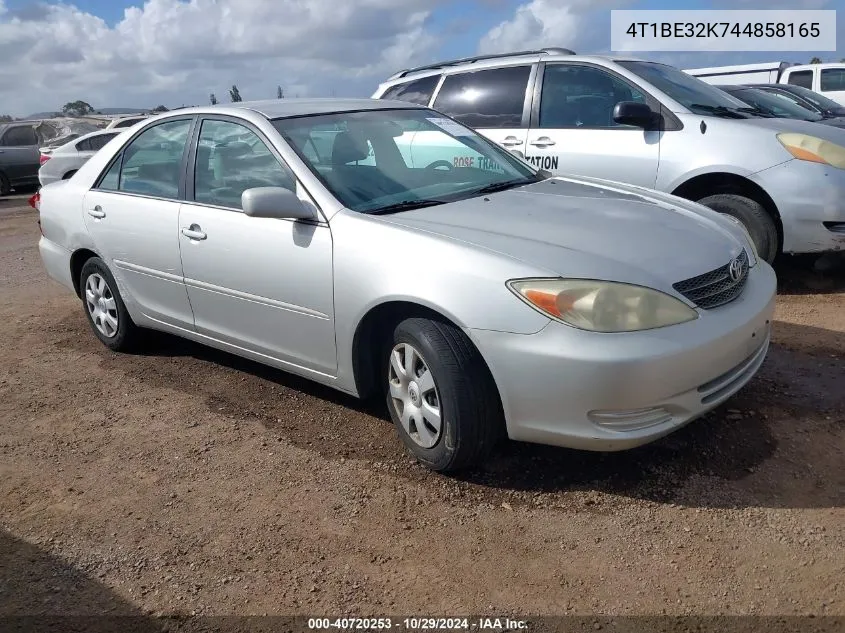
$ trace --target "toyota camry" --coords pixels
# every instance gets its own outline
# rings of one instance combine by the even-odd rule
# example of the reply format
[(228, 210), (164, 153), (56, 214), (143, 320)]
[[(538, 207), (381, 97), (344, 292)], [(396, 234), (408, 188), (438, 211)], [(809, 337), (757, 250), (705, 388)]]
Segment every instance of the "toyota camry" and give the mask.
[(94, 335), (111, 350), (128, 351), (143, 346), (146, 328), (168, 332), (290, 372), (363, 398), (381, 394), (403, 442), (418, 460), (434, 470), (448, 471), (480, 464), (499, 437), (587, 450), (610, 451), (633, 448), (670, 433), (728, 399), (752, 378), (767, 354), (776, 285), (772, 268), (757, 257), (747, 233), (736, 220), (668, 194), (598, 179), (551, 176), (443, 114), (414, 104), (374, 100), (284, 100), (184, 109), (148, 119), (106, 144), (72, 178), (42, 188), (40, 253), (48, 273), (78, 296)]

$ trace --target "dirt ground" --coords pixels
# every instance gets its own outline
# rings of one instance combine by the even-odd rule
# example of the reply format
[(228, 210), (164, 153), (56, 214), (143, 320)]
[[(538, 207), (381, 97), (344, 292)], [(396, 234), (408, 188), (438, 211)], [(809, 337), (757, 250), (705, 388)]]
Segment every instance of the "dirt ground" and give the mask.
[(47, 277), (38, 258), (36, 214), (7, 198), (0, 211), (0, 617), (25, 614), (306, 614), (317, 615), (592, 614), (690, 614), (845, 615), (845, 265), (818, 274), (803, 260), (789, 260), (778, 268), (781, 281), (772, 352), (758, 375), (746, 389), (714, 413), (659, 442), (634, 451), (602, 455), (505, 442), (485, 469), (455, 479), (429, 473), (405, 455), (382, 410), (276, 371), (170, 337), (157, 337), (146, 354), (132, 356), (109, 353), (90, 333), (79, 301)]

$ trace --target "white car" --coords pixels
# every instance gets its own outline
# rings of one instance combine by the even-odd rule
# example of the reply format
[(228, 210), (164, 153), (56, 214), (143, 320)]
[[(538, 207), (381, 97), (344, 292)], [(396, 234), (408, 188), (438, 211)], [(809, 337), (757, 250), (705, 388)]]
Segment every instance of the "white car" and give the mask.
[(150, 117), (147, 115), (143, 115), (139, 116), (133, 116), (120, 118), (112, 120), (105, 129), (126, 128), (134, 126), (138, 122), (145, 120)]
[(125, 130), (122, 129), (108, 129), (90, 133), (77, 138), (54, 149), (48, 148), (41, 148), (40, 165), (38, 176), (40, 185), (43, 186), (56, 181), (68, 179), (101, 148)]

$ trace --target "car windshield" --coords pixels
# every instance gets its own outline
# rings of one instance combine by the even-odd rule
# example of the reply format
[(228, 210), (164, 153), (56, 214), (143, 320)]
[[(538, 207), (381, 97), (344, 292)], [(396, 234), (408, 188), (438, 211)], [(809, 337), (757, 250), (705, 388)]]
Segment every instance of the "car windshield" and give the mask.
[(766, 113), (777, 117), (799, 119), (811, 121), (823, 120), (821, 116), (798, 105), (788, 97), (780, 94), (775, 94), (752, 88), (729, 89), (730, 94), (750, 105), (759, 109)]
[(619, 61), (620, 65), (640, 77), (671, 98), (690, 110), (700, 114), (715, 114), (747, 111), (747, 105), (716, 87), (706, 83), (674, 67), (659, 63), (635, 61)]
[(334, 196), (348, 208), (363, 213), (390, 213), (459, 200), (536, 182), (543, 176), (510, 153), (468, 128), (432, 109), (384, 109), (305, 116), (273, 120), (275, 127)]
[(839, 103), (809, 89), (799, 86), (790, 85), (786, 86), (782, 86), (782, 90), (796, 95), (823, 111), (835, 113), (840, 116), (845, 115), (845, 108)]

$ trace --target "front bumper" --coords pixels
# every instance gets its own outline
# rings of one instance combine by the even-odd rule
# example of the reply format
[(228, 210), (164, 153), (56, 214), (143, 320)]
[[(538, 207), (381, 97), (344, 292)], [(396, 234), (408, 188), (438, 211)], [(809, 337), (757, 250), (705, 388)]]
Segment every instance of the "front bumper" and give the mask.
[(510, 439), (589, 450), (614, 451), (636, 447), (668, 434), (724, 402), (750, 380), (762, 364), (768, 350), (776, 289), (776, 277), (771, 267), (762, 262), (752, 268), (742, 295), (727, 305), (700, 312), (700, 319), (684, 324), (642, 332), (613, 334), (591, 333), (553, 322), (536, 334), (526, 335), (471, 329), (467, 331), (488, 364), (498, 386)]
[(783, 253), (818, 253), (845, 249), (845, 170), (810, 162), (793, 159), (752, 175), (750, 179), (763, 188), (772, 198), (778, 210), (783, 227)]

